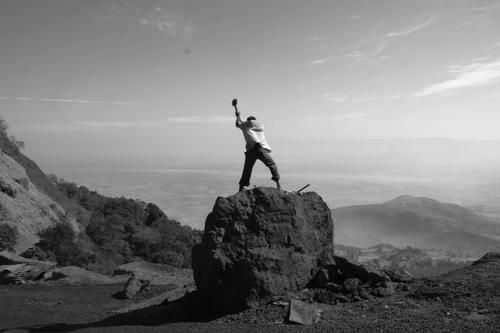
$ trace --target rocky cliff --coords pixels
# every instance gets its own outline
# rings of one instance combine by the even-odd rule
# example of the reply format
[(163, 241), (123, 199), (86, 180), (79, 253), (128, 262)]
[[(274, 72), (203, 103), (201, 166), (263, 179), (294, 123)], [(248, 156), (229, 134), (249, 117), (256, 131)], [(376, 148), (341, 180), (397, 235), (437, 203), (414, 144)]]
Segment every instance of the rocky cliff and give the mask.
[(53, 225), (58, 222), (66, 222), (70, 224), (74, 230), (79, 230), (79, 225), (73, 218), (66, 216), (66, 210), (58, 203), (50, 197), (31, 181), (24, 167), (13, 158), (5, 153), (0, 151), (0, 223), (8, 224), (16, 228), (19, 234), (19, 238), (15, 248), (16, 252), (21, 252), (37, 242), (38, 238), (37, 234), (48, 227)]

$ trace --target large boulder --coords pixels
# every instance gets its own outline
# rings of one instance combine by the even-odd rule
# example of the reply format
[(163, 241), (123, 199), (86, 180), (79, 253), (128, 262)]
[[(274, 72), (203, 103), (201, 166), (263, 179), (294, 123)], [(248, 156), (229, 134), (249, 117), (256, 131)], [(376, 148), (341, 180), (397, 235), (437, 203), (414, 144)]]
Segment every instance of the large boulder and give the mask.
[(201, 295), (220, 311), (232, 312), (257, 305), (261, 299), (270, 296), (300, 290), (307, 286), (319, 266), (333, 264), (333, 223), (330, 210), (320, 196), (313, 192), (298, 194), (279, 191), (273, 188), (256, 188), (225, 198), (221, 197), (217, 198), (213, 210), (206, 219), (202, 243), (194, 247), (192, 253), (192, 262), (194, 277), (197, 288)]

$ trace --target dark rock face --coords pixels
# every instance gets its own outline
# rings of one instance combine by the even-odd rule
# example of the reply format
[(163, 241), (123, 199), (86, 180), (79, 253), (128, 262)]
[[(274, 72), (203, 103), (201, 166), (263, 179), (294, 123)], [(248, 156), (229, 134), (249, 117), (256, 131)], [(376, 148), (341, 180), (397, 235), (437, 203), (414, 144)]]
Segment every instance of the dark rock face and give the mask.
[(192, 262), (195, 282), (200, 293), (219, 310), (227, 312), (234, 312), (257, 304), (260, 298), (302, 289), (310, 282), (319, 267), (334, 263), (333, 258), (333, 224), (330, 209), (317, 193), (309, 192), (301, 195), (282, 192), (272, 188), (256, 188), (225, 198), (219, 197), (206, 220), (202, 243), (194, 247), (192, 253)]
[(8, 184), (4, 181), (1, 178), (0, 181), (0, 192), (4, 193), (13, 198), (16, 196), (16, 191), (12, 188), (10, 184)]
[(485, 264), (489, 263), (500, 262), (500, 252), (489, 252), (484, 255), (484, 256), (477, 260), (473, 262), (472, 266), (478, 265)]

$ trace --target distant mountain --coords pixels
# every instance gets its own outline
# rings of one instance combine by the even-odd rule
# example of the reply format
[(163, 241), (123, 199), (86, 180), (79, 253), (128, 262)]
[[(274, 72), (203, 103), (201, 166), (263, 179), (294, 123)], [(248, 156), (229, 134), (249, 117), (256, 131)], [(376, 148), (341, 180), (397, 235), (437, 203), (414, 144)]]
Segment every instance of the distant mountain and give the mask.
[(500, 235), (500, 224), (494, 222), (488, 218), (456, 204), (445, 203), (429, 198), (405, 195), (380, 204), (352, 206), (337, 208), (332, 211), (335, 223), (335, 232), (336, 242), (361, 247), (367, 247), (383, 243), (389, 244), (399, 247), (412, 246), (422, 248), (433, 248), (474, 255), (480, 255), (487, 251), (500, 250), (500, 241), (494, 237)]

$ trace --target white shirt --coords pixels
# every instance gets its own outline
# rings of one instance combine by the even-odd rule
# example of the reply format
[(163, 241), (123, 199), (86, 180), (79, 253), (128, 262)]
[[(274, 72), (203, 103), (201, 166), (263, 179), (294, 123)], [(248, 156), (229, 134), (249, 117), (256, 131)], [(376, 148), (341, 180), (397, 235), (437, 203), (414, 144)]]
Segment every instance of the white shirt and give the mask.
[(271, 148), (267, 142), (265, 137), (264, 130), (264, 126), (259, 121), (255, 120), (246, 120), (237, 126), (242, 130), (246, 143), (246, 150), (249, 151), (254, 147), (256, 143), (259, 143), (261, 147), (271, 152)]

